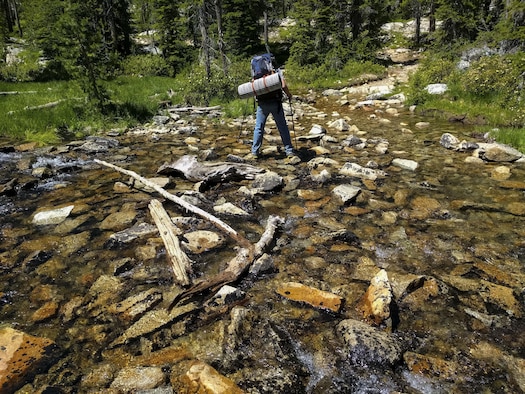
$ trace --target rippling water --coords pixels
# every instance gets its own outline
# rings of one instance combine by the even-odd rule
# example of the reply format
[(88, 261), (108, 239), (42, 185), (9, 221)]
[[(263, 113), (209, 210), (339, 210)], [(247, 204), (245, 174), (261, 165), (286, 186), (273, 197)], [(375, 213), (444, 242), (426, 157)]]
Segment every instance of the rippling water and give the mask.
[[(388, 153), (380, 154), (370, 147), (360, 150), (342, 149), (339, 143), (327, 144), (328, 156), (340, 163), (353, 162), (364, 165), (373, 160), (389, 175), (372, 183), (337, 175), (337, 167), (331, 170), (333, 178), (324, 184), (311, 181), (306, 160), (294, 167), (284, 164), (280, 153), (269, 154), (256, 164), (287, 177), (288, 184), (283, 191), (255, 198), (251, 220), (223, 219), (253, 242), (257, 240), (270, 213), (287, 220), (274, 252), (274, 273), (238, 284), (248, 293), (246, 306), (262, 320), (266, 321), (283, 341), (288, 341), (303, 372), (297, 378), (296, 392), (390, 392), (396, 390), (411, 393), (474, 392), (517, 392), (516, 376), (507, 372), (525, 357), (524, 321), (471, 289), (462, 291), (446, 282), (447, 275), (492, 282), (512, 289), (523, 310), (525, 278), (525, 247), (522, 215), (509, 213), (509, 204), (524, 202), (524, 190), (505, 187), (490, 174), (500, 164), (511, 169), (510, 181), (525, 181), (525, 164), (502, 163), (469, 164), (464, 161), (468, 154), (445, 150), (438, 142), (445, 131), (469, 141), (476, 127), (419, 117), (403, 109), (397, 117), (380, 112), (373, 119), (370, 112), (341, 107), (335, 98), (321, 98), (314, 107), (328, 116), (311, 117), (313, 109), (303, 106), (304, 114), (293, 121), (297, 137), (306, 134), (314, 123), (326, 125), (335, 110), (363, 132), (362, 138), (388, 140)], [(161, 164), (194, 151), (185, 141), (187, 135), (152, 134), (119, 136), (120, 146), (109, 154), (90, 154), (74, 151), (59, 155), (43, 152), (0, 154), (1, 184), (16, 177), (21, 185), (30, 180), (33, 168), (51, 168), (52, 177), (38, 179), (36, 185), (21, 188), (16, 196), (0, 196), (2, 255), (1, 321), (34, 335), (48, 336), (65, 349), (63, 357), (47, 374), (38, 376), (33, 387), (58, 386), (65, 392), (76, 392), (83, 378), (103, 362), (113, 361), (123, 353), (107, 351), (108, 343), (127, 328), (120, 320), (108, 321), (80, 309), (66, 322), (63, 307), (83, 298), (100, 275), (113, 276), (121, 260), (128, 257), (137, 261), (129, 278), (123, 280), (128, 295), (156, 286), (167, 293), (172, 287), (170, 271), (158, 241), (143, 239), (123, 248), (107, 248), (107, 240), (117, 229), (102, 229), (99, 224), (109, 215), (127, 207), (134, 211), (133, 222), (152, 222), (147, 211), (148, 194), (141, 192), (118, 194), (112, 190), (116, 181), (127, 182), (127, 177), (91, 162), (95, 156), (152, 178)], [(334, 337), (334, 326), (343, 318), (357, 318), (356, 305), (369, 284), (355, 275), (361, 257), (368, 257), (387, 272), (436, 278), (440, 288), (436, 296), (406, 298), (399, 302), (399, 323), (396, 329), (411, 346), (410, 351), (457, 363), (452, 378), (422, 375), (401, 366), (389, 372), (366, 365), (348, 365), (341, 362), (339, 340)], [(196, 357), (213, 364), (241, 383), (262, 364), (277, 367), (280, 359), (261, 343), (259, 353), (246, 355), (253, 365), (238, 360), (227, 367), (213, 341), (220, 319), (179, 337), (171, 330), (171, 342), (191, 348)], [(248, 154), (251, 124), (229, 127), (217, 120), (196, 118), (198, 142), (192, 143), (201, 150), (213, 148), (221, 161), (231, 154)], [(274, 293), (277, 285), (291, 280), (342, 295), (347, 303), (338, 317), (284, 301)], [(76, 206), (70, 218), (61, 225), (35, 226), (30, 222), (36, 211), (72, 204)], [(220, 270), (231, 255), (232, 241), (226, 249), (196, 258), (196, 273), (204, 277)], [(214, 186), (205, 193), (210, 202), (224, 197), (239, 205), (248, 201), (235, 190), (249, 181)], [(344, 182), (362, 187), (362, 196), (349, 207), (337, 202), (330, 190)], [(35, 321), (34, 312), (48, 301), (57, 301), (59, 310), (43, 321)], [(417, 171), (402, 170), (391, 165), (394, 156), (418, 161)], [(430, 214), (421, 216), (418, 197), (436, 200), (440, 206)], [(176, 177), (170, 190), (176, 194), (195, 188), (192, 183)], [(482, 342), (505, 354), (492, 359), (475, 348)], [(44, 263), (27, 263), (27, 257), (36, 250), (52, 255)], [(130, 358), (144, 351), (145, 343), (132, 343), (126, 350)], [(304, 159), (312, 143), (299, 139), (296, 146)], [(480, 311), (494, 322), (488, 325), (465, 310)], [(329, 235), (344, 228), (351, 236), (335, 241)], [(297, 195), (302, 189), (316, 191), (316, 196), (306, 200)], [(172, 216), (184, 215), (174, 204), (165, 204)], [(157, 247), (157, 256), (141, 259), (151, 245)], [(328, 131), (341, 142), (350, 132)], [(417, 129), (416, 122), (429, 121), (429, 128)], [(149, 338), (158, 347), (163, 340)], [(267, 392), (253, 387), (247, 392)], [(482, 270), (486, 263), (495, 270)]]

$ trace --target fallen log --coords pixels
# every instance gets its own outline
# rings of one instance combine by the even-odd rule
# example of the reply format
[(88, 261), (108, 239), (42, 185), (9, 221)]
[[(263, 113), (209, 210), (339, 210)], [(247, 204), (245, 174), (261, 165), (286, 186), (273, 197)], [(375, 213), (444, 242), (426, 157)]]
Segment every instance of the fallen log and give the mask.
[(34, 106), (27, 106), (23, 108), (26, 110), (31, 110), (47, 108), (51, 108), (56, 106), (63, 100), (59, 100), (57, 101), (56, 101), (48, 103), (42, 105)]
[(37, 91), (1, 91), (0, 94), (0, 96), (5, 95), (14, 95), (27, 93), (26, 94), (30, 93), (33, 94), (37, 93)]
[(186, 107), (171, 107), (167, 110), (170, 112), (187, 112), (191, 111), (200, 112), (208, 112), (221, 109), (221, 106), (217, 105), (218, 106), (206, 107), (194, 107), (190, 106)]
[(191, 281), (189, 276), (192, 272), (191, 261), (181, 248), (179, 240), (177, 236), (178, 232), (167, 212), (164, 209), (161, 203), (154, 198), (149, 205), (150, 212), (158, 229), (165, 246), (168, 259), (171, 264), (175, 279), (180, 285), (185, 286), (189, 285)]
[(220, 183), (227, 181), (249, 179), (254, 179), (256, 175), (266, 171), (263, 169), (249, 164), (243, 163), (217, 162), (211, 163), (200, 163), (194, 155), (185, 155), (172, 163), (165, 163), (158, 169), (157, 173), (163, 175), (176, 175), (181, 176), (193, 182)]
[(245, 248), (239, 249), (236, 256), (228, 262), (227, 266), (224, 270), (213, 277), (202, 281), (177, 295), (169, 307), (170, 310), (182, 300), (207, 291), (216, 291), (222, 286), (236, 281), (242, 274), (248, 270), (252, 263), (264, 254), (265, 250), (274, 238), (277, 228), (284, 222), (283, 218), (276, 216), (269, 216), (267, 223), (266, 228), (260, 239), (252, 250)]
[(230, 226), (222, 221), (218, 218), (195, 206), (176, 196), (168, 192), (156, 184), (145, 178), (130, 170), (127, 170), (99, 159), (93, 159), (97, 163), (106, 166), (140, 181), (143, 185), (147, 186), (156, 191), (164, 197), (174, 202), (183, 208), (198, 215), (212, 223), (212, 224), (238, 242), (241, 246), (252, 249), (252, 245), (247, 239), (242, 236)]

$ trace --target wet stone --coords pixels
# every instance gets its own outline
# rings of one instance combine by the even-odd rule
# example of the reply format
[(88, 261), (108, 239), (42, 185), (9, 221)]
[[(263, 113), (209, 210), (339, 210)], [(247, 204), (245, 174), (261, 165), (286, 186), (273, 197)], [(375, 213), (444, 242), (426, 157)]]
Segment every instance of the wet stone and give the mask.
[(343, 340), (344, 346), (344, 350), (347, 354), (350, 361), (359, 365), (363, 365), (363, 363), (376, 364), (387, 366), (392, 366), (397, 364), (400, 360), (402, 356), (402, 349), (401, 345), (392, 335), (371, 326), (363, 322), (351, 319), (347, 319), (340, 322), (337, 326), (337, 331)]
[(196, 254), (204, 253), (217, 248), (221, 247), (226, 241), (224, 237), (220, 234), (215, 232), (203, 230), (191, 232), (184, 234), (184, 239), (181, 244), (185, 248), (190, 252)]
[(390, 305), (393, 299), (391, 286), (386, 272), (383, 268), (373, 277), (369, 286), (358, 307), (360, 310), (364, 319), (375, 324), (381, 324), (390, 318)]
[(35, 214), (33, 218), (33, 224), (38, 225), (58, 224), (65, 220), (70, 214), (74, 207), (73, 205), (70, 205), (52, 210), (42, 211)]
[(161, 368), (157, 367), (130, 367), (122, 369), (118, 372), (116, 377), (111, 384), (110, 387), (125, 392), (129, 392), (139, 390), (144, 390), (153, 389), (163, 384), (166, 378)]
[(431, 356), (419, 354), (412, 352), (406, 352), (403, 356), (404, 361), (411, 372), (431, 377), (439, 377), (448, 380), (452, 380), (456, 375), (460, 369), (460, 365), (458, 363)]
[(276, 289), (277, 293), (284, 297), (294, 301), (305, 303), (317, 308), (325, 309), (338, 313), (342, 307), (343, 299), (335, 294), (324, 291), (297, 283), (289, 282), (281, 285)]
[(58, 349), (53, 341), (49, 339), (36, 337), (8, 327), (0, 328), (0, 357), (0, 386), (1, 392), (9, 393), (14, 392), (25, 384), (26, 380), (32, 378), (36, 373), (45, 371), (55, 362), (58, 355)]
[(182, 363), (178, 367), (170, 376), (171, 383), (176, 392), (185, 392), (197, 394), (205, 394), (209, 393), (224, 394), (242, 394), (243, 392), (231, 379), (221, 374), (215, 369), (209, 365), (200, 361), (194, 360)]

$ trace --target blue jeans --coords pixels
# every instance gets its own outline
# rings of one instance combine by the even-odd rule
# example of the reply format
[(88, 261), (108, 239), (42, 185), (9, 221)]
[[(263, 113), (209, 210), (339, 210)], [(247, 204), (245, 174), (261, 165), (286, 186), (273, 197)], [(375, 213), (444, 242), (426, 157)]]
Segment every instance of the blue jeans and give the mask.
[(265, 125), (269, 115), (272, 114), (279, 132), (287, 155), (293, 154), (293, 147), (288, 126), (286, 121), (282, 102), (277, 100), (272, 100), (270, 101), (264, 101), (258, 102), (258, 105), (256, 113), (256, 123), (253, 135), (253, 141), (251, 151), (251, 153), (255, 155), (259, 154), (260, 149), (262, 145)]

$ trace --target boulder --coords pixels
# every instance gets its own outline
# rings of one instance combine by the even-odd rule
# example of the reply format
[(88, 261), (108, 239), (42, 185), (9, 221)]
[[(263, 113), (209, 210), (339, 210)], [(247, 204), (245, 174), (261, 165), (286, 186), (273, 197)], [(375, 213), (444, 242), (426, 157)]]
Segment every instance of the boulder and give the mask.
[(59, 354), (59, 349), (51, 339), (36, 337), (9, 327), (2, 327), (0, 331), (0, 392), (5, 393), (13, 393), (34, 377), (35, 373), (41, 373), (45, 371), (56, 361)]
[(347, 319), (340, 322), (337, 327), (337, 331), (342, 338), (344, 343), (344, 350), (347, 354), (350, 361), (358, 365), (373, 364), (392, 367), (400, 362), (402, 354), (402, 348), (392, 335), (371, 326), (363, 322), (351, 319)]

